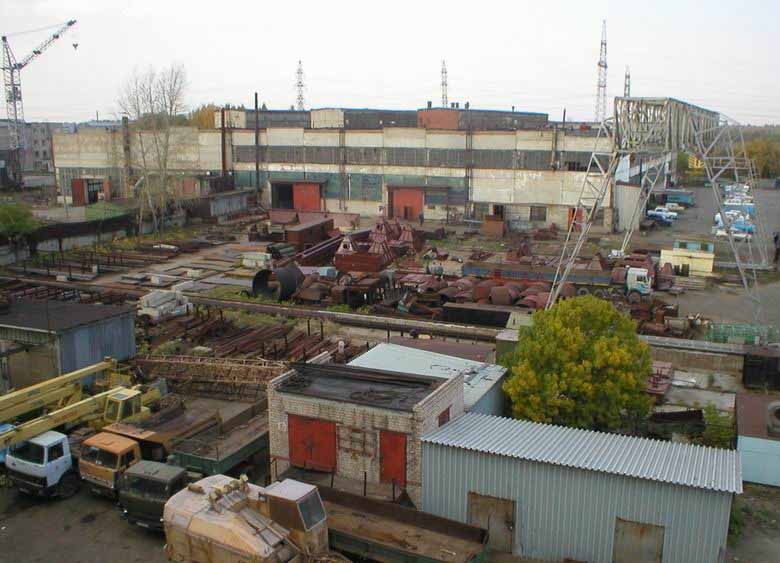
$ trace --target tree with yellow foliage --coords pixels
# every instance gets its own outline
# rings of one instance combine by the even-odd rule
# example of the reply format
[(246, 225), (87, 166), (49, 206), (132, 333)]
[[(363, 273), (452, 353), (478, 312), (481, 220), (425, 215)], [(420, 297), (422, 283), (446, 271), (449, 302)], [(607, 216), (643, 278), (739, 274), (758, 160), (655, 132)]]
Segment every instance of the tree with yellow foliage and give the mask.
[(502, 388), (511, 400), (513, 416), (520, 419), (598, 430), (615, 430), (625, 425), (626, 420), (636, 420), (646, 417), (653, 403), (646, 393), (646, 380), (651, 371), (650, 348), (638, 338), (634, 321), (616, 309), (610, 302), (591, 296), (583, 296), (559, 301), (550, 310), (536, 312), (533, 317), (533, 326), (522, 331), (517, 349), (502, 361), (511, 371)]

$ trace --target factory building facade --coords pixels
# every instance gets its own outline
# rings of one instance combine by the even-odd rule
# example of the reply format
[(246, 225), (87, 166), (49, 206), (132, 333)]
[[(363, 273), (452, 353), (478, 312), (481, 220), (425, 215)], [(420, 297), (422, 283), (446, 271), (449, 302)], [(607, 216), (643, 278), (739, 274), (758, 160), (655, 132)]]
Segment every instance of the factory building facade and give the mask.
[[(433, 108), (411, 111), (325, 108), (305, 112), (226, 110), (224, 131), (221, 127), (221, 112), (216, 112), (215, 129), (175, 128), (170, 167), (182, 187), (220, 173), (223, 165), (237, 188), (257, 188), (263, 205), (274, 208), (358, 213), (364, 216), (382, 215), (399, 219), (457, 221), (470, 215), (479, 220), (488, 215), (499, 215), (515, 228), (555, 225), (565, 229), (573, 216), (587, 166), (598, 139), (591, 128), (550, 123), (546, 114), (449, 108)], [(60, 188), (67, 191), (75, 178), (110, 179), (112, 193), (123, 193), (134, 180), (133, 164), (140, 161), (138, 132), (124, 136), (121, 130), (95, 132), (87, 130), (55, 135), (55, 165)], [(593, 229), (605, 231), (616, 225), (615, 198), (608, 192)], [(609, 140), (599, 139), (599, 150), (609, 150)], [(255, 144), (257, 122), (259, 142)]]

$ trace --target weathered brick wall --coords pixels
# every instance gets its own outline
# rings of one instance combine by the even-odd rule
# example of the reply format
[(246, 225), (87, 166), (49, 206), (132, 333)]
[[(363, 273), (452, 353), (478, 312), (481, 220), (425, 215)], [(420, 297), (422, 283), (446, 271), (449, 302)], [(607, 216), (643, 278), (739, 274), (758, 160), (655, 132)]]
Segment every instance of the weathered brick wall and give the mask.
[(463, 414), (464, 410), (463, 381), (463, 374), (458, 375), (447, 381), (414, 407), (414, 420), (413, 431), (407, 447), (407, 469), (408, 481), (407, 492), (417, 507), (421, 507), (422, 455), (421, 436), (437, 428), (439, 415), (449, 407), (451, 421)]
[(337, 442), (337, 476), (363, 481), (364, 471), (369, 482), (378, 483), (380, 479), (379, 450), (379, 437), (382, 430), (407, 434), (407, 492), (415, 504), (419, 505), (421, 498), (421, 449), (420, 436), (437, 427), (439, 414), (449, 406), (451, 420), (463, 413), (463, 378), (459, 376), (444, 383), (417, 405), (410, 413), (281, 393), (276, 388), (293, 373), (289, 372), (270, 381), (268, 385), (270, 449), (274, 479), (289, 467), (289, 447), (288, 414), (332, 421), (336, 422)]

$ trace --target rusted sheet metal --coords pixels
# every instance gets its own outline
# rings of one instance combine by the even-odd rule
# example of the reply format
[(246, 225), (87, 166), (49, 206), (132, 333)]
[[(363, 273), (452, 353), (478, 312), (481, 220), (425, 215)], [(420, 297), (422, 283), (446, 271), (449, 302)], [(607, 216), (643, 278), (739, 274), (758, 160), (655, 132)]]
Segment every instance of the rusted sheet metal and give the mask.
[(329, 529), (337, 535), (344, 535), (363, 539), (378, 546), (382, 546), (413, 560), (431, 560), (452, 563), (465, 563), (474, 559), (484, 551), (487, 534), (485, 529), (404, 507), (397, 504), (377, 500), (319, 485), (319, 491), (327, 510)]
[(407, 438), (405, 434), (382, 430), (380, 433), (380, 482), (393, 483), (402, 488), (406, 487), (406, 466), (407, 458), (406, 454)]
[(321, 471), (336, 471), (336, 429), (335, 422), (288, 414), (290, 463), (294, 466)]
[(321, 195), (321, 185), (317, 183), (298, 182), (293, 184), (293, 204), (295, 209), (301, 211), (320, 211), (322, 202)]
[(665, 527), (646, 523), (642, 523), (616, 518), (613, 551), (613, 563), (662, 563)]

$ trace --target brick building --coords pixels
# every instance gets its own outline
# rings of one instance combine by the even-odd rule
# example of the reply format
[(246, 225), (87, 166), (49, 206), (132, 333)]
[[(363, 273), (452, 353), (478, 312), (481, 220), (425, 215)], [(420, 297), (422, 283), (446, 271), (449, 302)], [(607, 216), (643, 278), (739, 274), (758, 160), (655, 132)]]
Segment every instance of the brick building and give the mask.
[(421, 436), (463, 414), (463, 375), (446, 379), (339, 365), (295, 364), (293, 369), (268, 383), (271, 472), (274, 480), (292, 467), (320, 472), (337, 477), (343, 482), (363, 483), (364, 479), (375, 487), (404, 489), (415, 506), (421, 501)]

